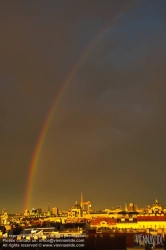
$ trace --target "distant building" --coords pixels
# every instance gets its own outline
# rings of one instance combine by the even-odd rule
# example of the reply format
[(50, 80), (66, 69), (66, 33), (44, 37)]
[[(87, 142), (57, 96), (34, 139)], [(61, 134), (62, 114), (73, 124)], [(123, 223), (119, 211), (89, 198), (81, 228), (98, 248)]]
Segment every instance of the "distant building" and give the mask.
[(41, 213), (42, 213), (42, 209), (41, 208), (37, 208), (36, 211), (36, 212)]
[(26, 217), (28, 217), (30, 215), (29, 210), (25, 210), (24, 215)]
[(128, 211), (130, 212), (134, 212), (135, 211), (135, 207), (133, 203), (130, 203), (128, 207)]
[(46, 216), (52, 216), (52, 211), (48, 210), (46, 214)]
[(69, 210), (68, 215), (68, 217), (82, 217), (82, 210), (81, 206), (77, 203), (77, 200), (71, 210)]
[(52, 215), (57, 216), (58, 216), (58, 209), (59, 208), (55, 207), (53, 208), (52, 209)]
[(152, 205), (151, 209), (153, 213), (161, 213), (163, 209), (161, 204), (159, 203), (157, 199), (156, 199), (154, 204)]

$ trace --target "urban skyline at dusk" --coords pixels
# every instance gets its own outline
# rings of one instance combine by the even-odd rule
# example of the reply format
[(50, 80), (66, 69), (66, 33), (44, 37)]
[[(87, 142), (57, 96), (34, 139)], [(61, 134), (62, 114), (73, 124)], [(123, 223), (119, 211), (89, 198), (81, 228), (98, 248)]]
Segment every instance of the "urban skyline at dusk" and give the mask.
[(84, 200), (92, 202), (92, 209), (101, 209), (119, 206), (132, 202), (141, 207), (152, 204), (156, 197), (166, 208), (165, 191), (166, 157), (165, 150), (166, 134), (165, 130), (166, 124), (166, 80), (166, 2), (162, 0), (157, 1), (109, 0), (90, 1), (62, 0), (48, 1), (40, 0), (7, 0), (0, 2), (0, 107), (1, 138), (0, 143), (1, 162), (0, 173), (0, 209), (6, 208), (8, 212), (21, 212), (32, 207), (46, 209), (48, 203), (53, 207), (57, 207), (61, 210), (69, 210), (76, 200), (80, 202), (80, 193), (83, 192)]

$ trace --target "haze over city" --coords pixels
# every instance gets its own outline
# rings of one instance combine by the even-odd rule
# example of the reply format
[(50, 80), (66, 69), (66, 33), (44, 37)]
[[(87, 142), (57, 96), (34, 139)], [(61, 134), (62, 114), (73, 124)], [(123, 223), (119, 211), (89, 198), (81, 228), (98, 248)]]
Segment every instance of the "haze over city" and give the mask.
[(119, 206), (131, 202), (135, 203), (140, 207), (153, 203), (156, 198), (165, 206), (166, 147), (166, 82), (166, 1), (105, 0), (94, 1), (82, 0), (57, 0), (53, 1), (35, 0), (6, 0), (0, 2), (0, 145), (0, 210), (5, 207), (8, 212), (22, 212), (25, 208), (25, 204), (29, 174), (38, 141), (52, 106), (58, 100), (54, 113), (44, 137), (37, 163), (33, 181), (32, 180), (31, 206), (36, 208), (40, 207), (46, 210), (48, 205), (68, 210), (76, 200), (80, 201), (80, 193), (83, 192), (84, 200), (90, 200), (94, 209), (101, 209)]

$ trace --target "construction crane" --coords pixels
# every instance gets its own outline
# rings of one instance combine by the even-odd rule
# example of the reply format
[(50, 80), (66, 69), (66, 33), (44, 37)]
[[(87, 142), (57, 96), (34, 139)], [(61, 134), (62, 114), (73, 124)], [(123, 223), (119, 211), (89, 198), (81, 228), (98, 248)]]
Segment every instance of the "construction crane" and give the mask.
[(87, 210), (89, 215), (90, 213), (91, 202), (89, 201), (85, 202), (81, 202), (81, 207), (84, 207), (82, 206), (87, 205)]

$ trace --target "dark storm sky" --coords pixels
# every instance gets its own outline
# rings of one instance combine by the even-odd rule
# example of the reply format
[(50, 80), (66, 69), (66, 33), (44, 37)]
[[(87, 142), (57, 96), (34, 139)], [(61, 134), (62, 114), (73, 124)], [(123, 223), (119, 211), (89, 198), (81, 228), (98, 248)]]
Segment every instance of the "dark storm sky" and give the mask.
[(60, 209), (69, 209), (76, 200), (80, 200), (81, 190), (85, 200), (91, 200), (93, 209), (106, 208), (120, 205), (124, 206), (125, 202), (133, 202), (141, 206), (147, 204), (151, 205), (156, 197), (165, 207), (166, 167), (166, 72), (166, 0), (155, 1), (99, 0), (48, 0), (0, 0), (0, 154), (0, 210), (4, 207), (10, 212), (23, 211), (28, 173), (35, 146), (41, 129), (52, 103), (70, 70), (78, 61), (82, 53), (92, 41), (104, 28), (108, 26), (107, 32), (91, 51), (75, 76), (61, 102), (48, 131), (38, 164), (32, 199), (33, 207), (42, 207), (45, 211), (49, 202), (51, 207), (56, 206)]

